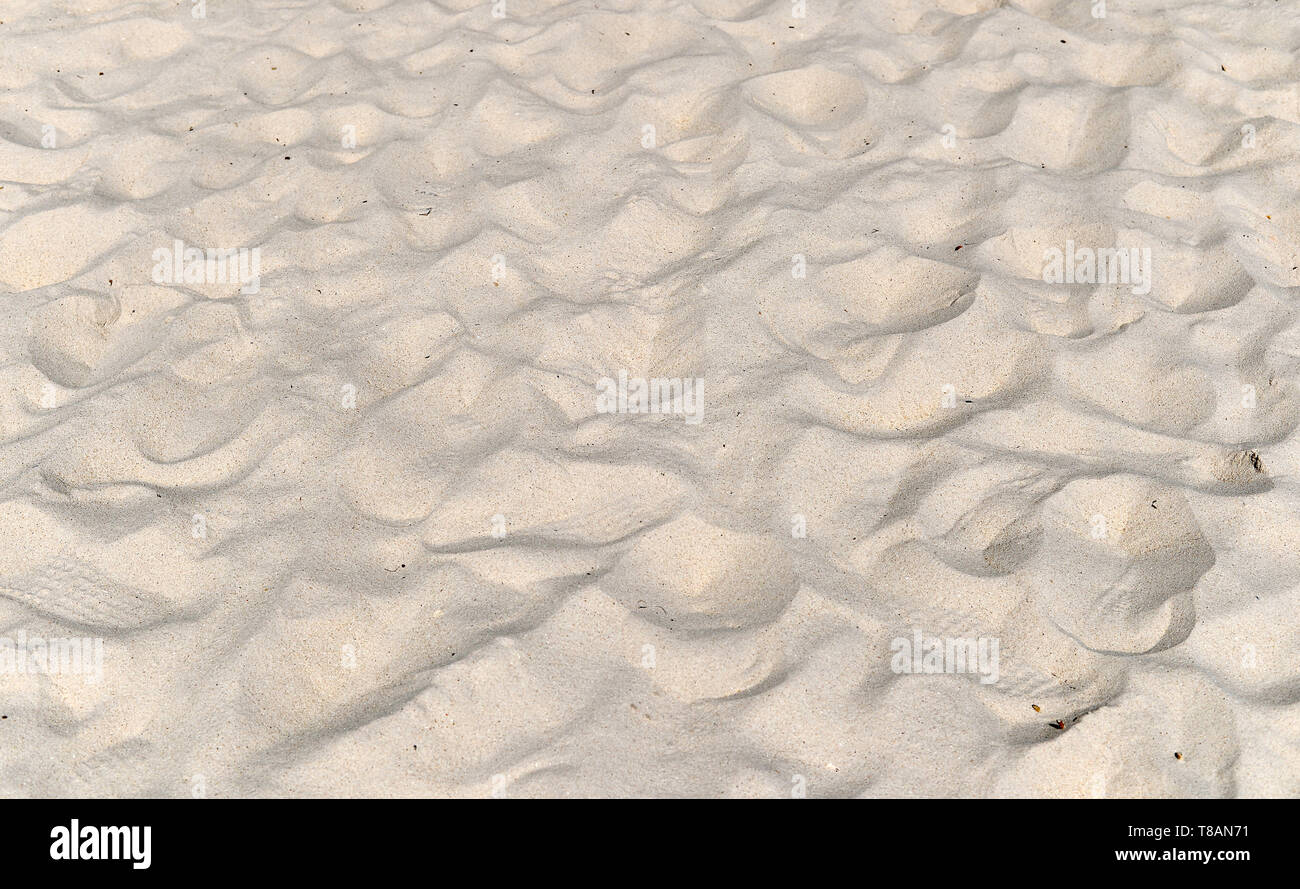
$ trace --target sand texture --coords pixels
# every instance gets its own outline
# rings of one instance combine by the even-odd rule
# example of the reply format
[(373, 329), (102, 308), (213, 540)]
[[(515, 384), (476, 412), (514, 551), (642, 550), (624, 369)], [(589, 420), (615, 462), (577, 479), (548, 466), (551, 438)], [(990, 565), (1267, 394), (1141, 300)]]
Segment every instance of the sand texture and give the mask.
[(1300, 323), (1300, 6), (1293, 0), (689, 0), (392, 0), (4, 0), (0, 29), (0, 796), (1300, 797)]

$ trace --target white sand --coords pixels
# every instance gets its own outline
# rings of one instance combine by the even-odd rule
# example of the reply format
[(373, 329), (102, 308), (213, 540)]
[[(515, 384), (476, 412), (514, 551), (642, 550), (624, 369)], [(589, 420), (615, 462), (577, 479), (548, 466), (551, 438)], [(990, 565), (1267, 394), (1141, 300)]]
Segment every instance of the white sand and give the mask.
[[(603, 0), (597, 3), (248, 0), (190, 0), (7, 0), (0, 8), (0, 399), (0, 794), (7, 796), (1236, 796), (1300, 796), (1300, 503), (1297, 394), (1300, 203), (1300, 14), (1292, 0), (1111, 0), (1099, 18), (1093, 0), (806, 0)], [(102, 675), (37, 668), (43, 639), (102, 639)], [(637, 413), (636, 379), (681, 380), (679, 413)], [(246, 251), (227, 271), (167, 256), (176, 243)], [(1082, 264), (1110, 247), (1137, 261), (1107, 281)], [(954, 664), (958, 639), (986, 645), (984, 660)]]

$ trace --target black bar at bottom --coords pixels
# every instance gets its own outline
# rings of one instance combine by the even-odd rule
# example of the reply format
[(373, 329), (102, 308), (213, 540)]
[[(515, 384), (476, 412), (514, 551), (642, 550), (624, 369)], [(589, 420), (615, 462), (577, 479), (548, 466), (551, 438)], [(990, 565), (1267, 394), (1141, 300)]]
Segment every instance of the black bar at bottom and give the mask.
[(616, 878), (631, 871), (684, 874), (763, 874), (771, 866), (827, 865), (834, 857), (864, 869), (876, 864), (919, 866), (936, 878), (946, 869), (1006, 868), (1005, 873), (1049, 880), (1082, 872), (1184, 874), (1191, 866), (1224, 878), (1261, 863), (1284, 868), (1295, 853), (1292, 801), (1152, 801), (862, 800), (827, 806), (823, 801), (789, 801), (783, 807), (729, 804), (725, 811), (702, 812), (699, 806), (623, 803), (616, 810), (569, 804), (562, 813), (495, 801), (284, 801), (8, 800), (4, 804), (14, 816), (0, 833), (0, 859), (10, 880), (33, 870), (144, 879), (159, 875), (326, 877), (339, 880), (450, 864), (492, 874), (508, 873), (512, 863), (538, 877), (576, 875)]

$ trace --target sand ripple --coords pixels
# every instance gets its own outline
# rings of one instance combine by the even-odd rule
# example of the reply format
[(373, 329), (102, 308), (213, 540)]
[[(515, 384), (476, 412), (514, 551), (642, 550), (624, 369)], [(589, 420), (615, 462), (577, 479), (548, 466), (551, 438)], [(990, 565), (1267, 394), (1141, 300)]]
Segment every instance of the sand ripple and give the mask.
[[(0, 788), (7, 795), (615, 795), (1300, 795), (1300, 554), (1296, 390), (1300, 116), (1295, 13), (1284, 4), (1115, 2), (1102, 20), (1083, 1), (883, 0), (844, 3), (725, 0), (580, 6), (539, 2), (212, 2), (67, 5), (11, 0), (0, 24), (0, 288), (6, 295), (0, 338), (0, 634), (105, 637), (104, 678), (0, 674), (5, 721)], [(891, 644), (923, 635), (999, 640), (998, 680), (896, 671)], [(598, 411), (602, 379), (702, 380), (703, 416)], [(1149, 249), (1150, 281), (1044, 280), (1048, 250)], [(180, 275), (155, 252), (183, 246), (257, 250), (258, 279)]]

